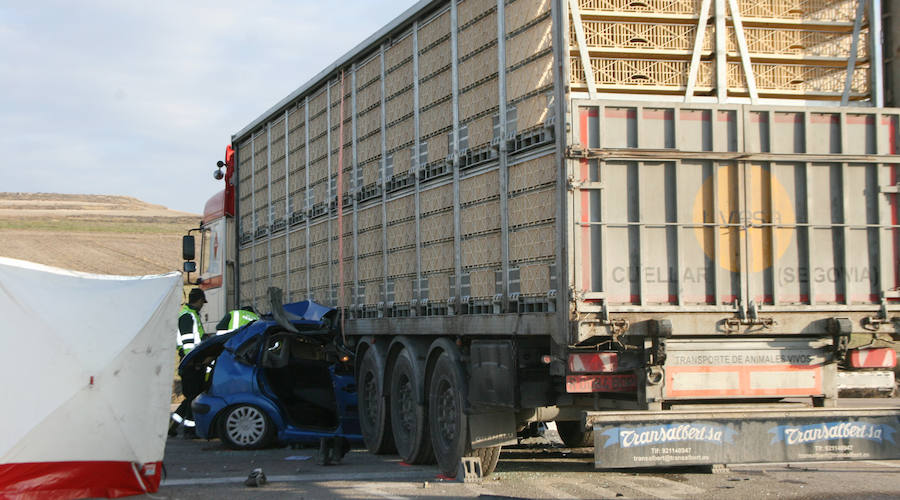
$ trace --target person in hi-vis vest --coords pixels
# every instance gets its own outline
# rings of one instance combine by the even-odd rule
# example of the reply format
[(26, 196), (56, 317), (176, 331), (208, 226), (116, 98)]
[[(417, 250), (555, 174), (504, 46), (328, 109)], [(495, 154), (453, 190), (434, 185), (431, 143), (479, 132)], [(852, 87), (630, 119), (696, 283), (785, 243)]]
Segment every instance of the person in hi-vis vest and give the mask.
[(216, 326), (216, 335), (221, 335), (235, 330), (243, 326), (259, 319), (259, 317), (252, 306), (245, 306), (241, 308), (229, 311)]
[[(179, 316), (176, 340), (179, 357), (181, 360), (204, 339), (205, 334), (199, 313), (206, 301), (204, 291), (198, 288), (194, 288), (190, 291), (187, 304), (184, 305)], [(194, 424), (191, 406), (192, 401), (200, 392), (202, 388), (202, 374), (196, 377), (190, 373), (182, 373), (182, 393), (185, 398), (171, 416), (172, 421), (169, 426), (169, 436), (175, 436), (180, 425), (184, 426), (186, 436), (190, 437), (194, 432)]]

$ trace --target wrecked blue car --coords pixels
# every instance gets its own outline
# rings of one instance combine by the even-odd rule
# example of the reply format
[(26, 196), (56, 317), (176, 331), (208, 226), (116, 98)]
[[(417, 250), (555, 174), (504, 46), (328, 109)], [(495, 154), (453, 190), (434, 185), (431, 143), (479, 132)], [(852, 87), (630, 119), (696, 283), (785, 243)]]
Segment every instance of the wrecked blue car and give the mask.
[(185, 357), (178, 368), (182, 377), (202, 377), (204, 390), (194, 400), (192, 405), (197, 435), (202, 438), (219, 437), (226, 446), (238, 449), (252, 449), (264, 447), (274, 442), (287, 443), (317, 442), (322, 438), (344, 437), (352, 441), (361, 441), (357, 404), (357, 397), (351, 355), (340, 344), (336, 310), (310, 301), (281, 305), (279, 300), (273, 300), (273, 313), (230, 333), (207, 339)]

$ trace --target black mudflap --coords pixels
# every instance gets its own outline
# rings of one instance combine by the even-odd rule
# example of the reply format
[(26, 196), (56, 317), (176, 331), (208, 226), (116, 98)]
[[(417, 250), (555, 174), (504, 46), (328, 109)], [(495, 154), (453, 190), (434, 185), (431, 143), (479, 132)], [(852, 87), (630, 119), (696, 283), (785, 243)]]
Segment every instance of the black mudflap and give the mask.
[(771, 410), (679, 412), (588, 412), (585, 416), (586, 423), (594, 428), (595, 446), (595, 467), (600, 468), (755, 463), (885, 459), (900, 459), (900, 409), (794, 409), (785, 411)]

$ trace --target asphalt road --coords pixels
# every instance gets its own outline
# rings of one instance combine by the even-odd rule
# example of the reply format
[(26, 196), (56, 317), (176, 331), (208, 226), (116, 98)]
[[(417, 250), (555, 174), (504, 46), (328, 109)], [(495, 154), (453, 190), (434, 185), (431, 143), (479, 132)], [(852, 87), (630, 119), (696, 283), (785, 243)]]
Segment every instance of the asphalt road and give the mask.
[[(393, 499), (441, 497), (450, 498), (535, 498), (558, 499), (587, 498), (712, 498), (746, 499), (771, 498), (812, 499), (849, 498), (900, 498), (900, 461), (873, 461), (729, 466), (727, 470), (713, 473), (707, 468), (695, 467), (598, 471), (593, 468), (592, 449), (569, 449), (563, 447), (550, 432), (546, 438), (534, 438), (517, 447), (505, 448), (496, 472), (479, 484), (440, 480), (433, 466), (406, 466), (395, 456), (374, 456), (361, 449), (352, 450), (339, 465), (323, 466), (315, 463), (317, 448), (279, 448), (256, 451), (235, 451), (226, 449), (219, 441), (169, 439), (165, 457), (166, 475), (159, 492), (144, 497), (153, 499), (258, 498), (386, 498)], [(262, 468), (269, 483), (260, 487), (246, 487), (243, 482), (254, 468)]]

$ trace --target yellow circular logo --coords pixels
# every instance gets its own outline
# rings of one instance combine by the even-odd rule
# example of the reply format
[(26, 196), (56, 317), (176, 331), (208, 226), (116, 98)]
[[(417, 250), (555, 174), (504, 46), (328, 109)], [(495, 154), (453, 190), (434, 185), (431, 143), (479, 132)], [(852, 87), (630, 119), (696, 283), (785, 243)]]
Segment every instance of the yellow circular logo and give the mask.
[[(741, 179), (743, 172), (738, 164), (718, 166), (714, 174), (705, 180), (696, 195), (693, 209), (694, 233), (703, 252), (723, 268), (736, 273), (743, 268), (740, 261), (742, 249), (746, 252), (747, 270), (755, 273), (769, 268), (782, 257), (792, 242), (794, 227), (774, 227), (770, 226), (794, 226), (796, 218), (791, 198), (771, 170), (759, 165), (747, 165), (746, 190)], [(715, 236), (717, 230), (719, 237), (719, 248), (716, 256)], [(776, 238), (773, 246), (773, 234)]]

